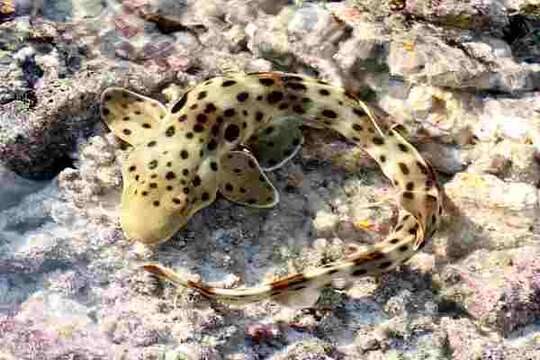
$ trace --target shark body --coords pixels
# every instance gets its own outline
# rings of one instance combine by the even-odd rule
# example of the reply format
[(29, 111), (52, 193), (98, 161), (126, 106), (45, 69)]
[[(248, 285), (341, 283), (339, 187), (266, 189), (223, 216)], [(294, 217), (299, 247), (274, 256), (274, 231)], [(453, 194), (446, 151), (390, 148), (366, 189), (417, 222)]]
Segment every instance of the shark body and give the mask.
[(166, 106), (157, 101), (120, 88), (109, 88), (103, 93), (101, 112), (103, 119), (115, 135), (133, 147), (121, 169), (124, 183), (121, 205), (121, 224), (127, 238), (149, 244), (156, 244), (167, 240), (186, 224), (193, 214), (212, 203), (218, 192), (231, 201), (244, 205), (263, 208), (274, 206), (279, 200), (279, 195), (264, 173), (279, 167), (295, 155), (303, 142), (300, 125), (335, 131), (366, 152), (376, 161), (398, 191), (399, 216), (396, 224), (384, 240), (367, 250), (309, 272), (294, 274), (258, 287), (232, 289), (214, 288), (202, 282), (194, 282), (184, 279), (171, 270), (158, 264), (146, 264), (145, 269), (176, 284), (196, 289), (208, 297), (231, 303), (245, 303), (270, 298), (283, 299), (295, 294), (309, 294), (331, 284), (333, 278), (375, 275), (392, 269), (409, 259), (436, 232), (442, 213), (442, 192), (432, 168), (408, 142), (392, 127), (381, 128), (370, 108), (343, 89), (307, 76), (276, 72), (263, 72), (247, 74), (230, 74), (208, 80), (188, 90), (176, 101)]

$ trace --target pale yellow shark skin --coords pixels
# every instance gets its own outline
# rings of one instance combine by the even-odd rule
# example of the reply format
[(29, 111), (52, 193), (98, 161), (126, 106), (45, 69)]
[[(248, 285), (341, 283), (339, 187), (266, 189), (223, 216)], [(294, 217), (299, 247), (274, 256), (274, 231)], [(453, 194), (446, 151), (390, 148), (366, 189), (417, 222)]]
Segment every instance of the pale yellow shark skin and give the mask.
[[(102, 115), (111, 130), (123, 140), (134, 146), (123, 166), (124, 186), (121, 209), (121, 223), (127, 238), (149, 244), (157, 244), (170, 238), (199, 210), (211, 204), (219, 191), (228, 199), (247, 206), (272, 207), (279, 201), (278, 195), (254, 157), (249, 152), (237, 150), (240, 145), (248, 145), (273, 132), (273, 120), (292, 115), (303, 119), (303, 125), (336, 131), (368, 153), (378, 164), (399, 192), (400, 213), (398, 222), (385, 240), (366, 251), (344, 260), (304, 274), (294, 274), (261, 287), (245, 289), (219, 289), (185, 280), (158, 264), (148, 264), (146, 269), (177, 284), (197, 289), (207, 296), (228, 302), (245, 303), (272, 297), (287, 301), (295, 297), (286, 296), (300, 290), (305, 294), (330, 284), (333, 277), (374, 275), (394, 268), (411, 257), (437, 229), (442, 211), (442, 196), (432, 168), (400, 134), (392, 129), (381, 129), (369, 108), (342, 89), (303, 75), (268, 72), (249, 74), (233, 74), (208, 80), (191, 89), (169, 109), (154, 100), (117, 88), (105, 90), (102, 100)], [(284, 140), (272, 154), (283, 153), (283, 159), (270, 159), (270, 163), (281, 164), (294, 155), (302, 139), (283, 136)], [(265, 145), (274, 146), (271, 140)]]

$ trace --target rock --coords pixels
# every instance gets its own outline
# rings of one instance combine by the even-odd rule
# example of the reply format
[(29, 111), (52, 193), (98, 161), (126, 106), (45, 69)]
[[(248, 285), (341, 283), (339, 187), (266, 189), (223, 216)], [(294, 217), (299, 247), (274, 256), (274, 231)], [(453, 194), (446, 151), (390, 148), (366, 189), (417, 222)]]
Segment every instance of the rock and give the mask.
[(447, 335), (448, 343), (453, 358), (459, 360), (463, 360), (475, 358), (479, 358), (481, 356), (483, 349), (488, 341), (478, 334), (477, 328), (475, 326), (469, 319), (453, 319), (444, 317), (441, 324)]
[[(472, 88), (476, 89), (508, 92), (538, 89), (540, 82), (540, 64), (520, 65), (513, 60), (507, 44), (496, 39), (465, 40), (448, 38), (444, 40), (423, 26), (416, 26), (412, 32), (398, 35), (391, 44), (388, 57), (388, 66), (391, 74), (404, 77), (411, 83), (423, 83), (428, 82), (433, 85), (452, 88)], [(481, 44), (478, 40), (484, 40)]]
[(539, 142), (537, 129), (540, 123), (540, 105), (538, 101), (540, 94), (535, 92), (523, 96), (521, 99), (485, 99), (479, 120), (473, 130), (474, 135), (481, 140), (493, 140), (501, 137), (516, 140), (522, 143), (532, 142), (537, 143)]
[[(57, 295), (49, 295), (41, 293), (37, 293), (22, 304), (19, 314), (12, 318), (0, 318), (0, 323), (3, 329), (10, 329), (7, 333), (3, 332), (3, 351), (7, 350), (20, 359), (25, 358), (50, 358), (61, 357), (67, 354), (75, 356), (107, 357), (111, 352), (111, 343), (99, 331), (98, 327), (94, 324), (89, 316), (89, 309), (76, 302)], [(24, 344), (20, 343), (21, 336), (26, 338)], [(84, 328), (84, 332), (79, 331)]]
[(454, 207), (459, 208), (459, 215), (453, 216), (450, 226), (446, 231), (453, 234), (447, 250), (450, 256), (461, 256), (475, 248), (510, 248), (518, 246), (529, 245), (535, 242), (535, 229), (539, 226), (537, 214), (538, 210), (538, 190), (532, 185), (524, 183), (507, 183), (492, 175), (462, 172), (456, 175), (444, 188)]
[(333, 358), (331, 357), (333, 348), (332, 345), (319, 340), (308, 338), (296, 344), (289, 347), (284, 351), (276, 356), (275, 357), (276, 360), (282, 360), (294, 358), (302, 359), (323, 360), (329, 360)]
[[(540, 20), (538, 20), (540, 13), (537, 5), (536, 9), (536, 17), (526, 17), (526, 12), (522, 15), (517, 15), (510, 18), (510, 22), (507, 28), (507, 39), (517, 60), (529, 63), (538, 63), (538, 59), (540, 55), (540, 42), (537, 40), (540, 33)], [(527, 8), (534, 11), (534, 4)]]
[[(465, 267), (461, 272), (461, 283), (448, 288), (445, 292), (451, 297), (458, 294), (467, 294), (464, 303), (469, 314), (486, 325), (496, 329), (502, 334), (506, 336), (519, 327), (533, 323), (539, 315), (538, 298), (540, 294), (539, 280), (540, 266), (537, 260), (538, 249), (534, 247), (525, 247), (521, 249), (503, 252), (494, 252), (487, 256), (482, 253), (474, 254), (465, 261)], [(474, 269), (474, 274), (470, 272)]]
[(23, 197), (36, 191), (46, 185), (43, 183), (31, 181), (18, 176), (12, 172), (1, 166), (0, 167), (0, 212), (20, 202)]
[(428, 19), (433, 23), (445, 26), (467, 29), (481, 29), (497, 31), (506, 25), (508, 21), (508, 16), (507, 9), (501, 2), (491, 1), (463, 3), (458, 1), (439, 2), (418, 1), (407, 5), (404, 10), (405, 12)]
[(316, 215), (315, 219), (313, 220), (313, 224), (319, 236), (330, 236), (334, 232), (339, 221), (339, 217), (335, 214), (319, 211)]
[(363, 352), (369, 352), (380, 349), (381, 346), (380, 341), (377, 337), (377, 335), (372, 333), (359, 333), (358, 332), (357, 337), (355, 342), (357, 347)]
[(465, 168), (464, 155), (458, 147), (432, 142), (428, 143), (421, 143), (418, 145), (418, 149), (421, 153), (423, 157), (433, 165), (437, 171), (450, 175), (456, 174)]
[[(96, 116), (99, 96), (102, 90), (110, 84), (111, 73), (105, 74), (92, 74), (87, 72), (78, 75), (68, 82), (56, 81), (44, 84), (36, 93), (37, 99), (36, 107), (30, 107), (27, 111), (19, 112), (14, 112), (12, 106), (4, 107), (0, 110), (0, 116), (7, 116), (10, 120), (9, 124), (3, 123), (0, 127), (0, 159), (3, 164), (20, 175), (35, 179), (49, 179), (53, 177), (62, 169), (72, 164), (73, 160), (70, 155), (74, 148), (79, 137), (89, 133), (98, 120)], [(162, 82), (172, 78), (172, 72), (155, 73), (155, 77), (143, 75), (139, 72), (133, 71), (131, 79), (127, 81), (116, 82), (120, 85), (138, 87), (143, 91), (156, 91)], [(90, 102), (93, 106), (86, 106)]]
[(98, 0), (44, 0), (35, 4), (34, 11), (40, 13), (45, 18), (54, 21), (62, 22), (74, 20), (77, 21), (82, 19), (95, 18), (103, 11), (104, 7), (103, 3)]
[(260, 8), (265, 12), (272, 15), (276, 15), (289, 3), (288, 0), (281, 0), (270, 2), (263, 0), (258, 0), (257, 3)]
[(495, 175), (502, 179), (513, 182), (522, 182), (530, 184), (537, 184), (540, 180), (540, 165), (536, 159), (537, 149), (532, 145), (516, 143), (515, 141), (507, 140), (503, 140), (495, 145), (491, 143), (484, 143), (477, 146), (468, 154), (469, 160), (472, 162), (468, 169), (470, 172), (484, 172)]
[[(462, 145), (467, 145), (474, 141), (473, 127), (477, 126), (479, 113), (482, 103), (478, 97), (464, 93), (457, 93), (449, 90), (427, 85), (411, 85), (405, 82), (392, 81), (387, 87), (381, 89), (382, 94), (379, 103), (383, 110), (390, 114), (393, 121), (404, 125), (407, 131), (406, 136), (419, 147), (438, 147), (451, 158), (447, 159), (432, 159), (440, 164), (442, 171), (446, 168), (451, 172), (462, 165), (458, 164), (464, 156), (463, 152), (455, 153), (455, 144)], [(430, 156), (438, 156), (437, 152), (428, 154)]]

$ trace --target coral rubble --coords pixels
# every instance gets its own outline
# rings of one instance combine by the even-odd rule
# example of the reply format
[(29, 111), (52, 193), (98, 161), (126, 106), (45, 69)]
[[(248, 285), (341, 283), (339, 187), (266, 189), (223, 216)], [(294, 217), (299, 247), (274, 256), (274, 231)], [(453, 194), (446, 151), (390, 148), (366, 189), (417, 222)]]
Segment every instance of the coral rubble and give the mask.
[[(0, 359), (392, 359), (539, 359), (540, 355), (538, 320), (540, 316), (540, 203), (540, 6), (536, 0), (470, 1), (352, 0), (348, 1), (134, 0), (0, 0), (0, 317)], [(171, 241), (154, 250), (127, 243), (118, 224), (118, 202), (121, 185), (119, 159), (125, 155), (122, 144), (104, 129), (98, 114), (99, 95), (107, 86), (121, 86), (163, 100), (163, 90), (175, 82), (182, 90), (210, 76), (229, 71), (263, 71), (272, 69), (306, 73), (342, 86), (377, 107), (406, 131), (406, 135), (435, 167), (448, 198), (442, 230), (408, 265), (379, 279), (367, 278), (324, 291), (315, 309), (295, 311), (269, 301), (237, 308), (212, 303), (194, 292), (178, 290), (141, 271), (139, 265), (146, 260), (160, 261), (186, 274), (232, 287), (324, 264), (349, 254), (351, 242), (360, 247), (380, 240), (395, 215), (387, 183), (371, 161), (337, 137), (312, 129), (299, 156), (282, 168), (269, 174), (282, 196), (277, 208), (254, 210), (220, 200), (198, 214)]]

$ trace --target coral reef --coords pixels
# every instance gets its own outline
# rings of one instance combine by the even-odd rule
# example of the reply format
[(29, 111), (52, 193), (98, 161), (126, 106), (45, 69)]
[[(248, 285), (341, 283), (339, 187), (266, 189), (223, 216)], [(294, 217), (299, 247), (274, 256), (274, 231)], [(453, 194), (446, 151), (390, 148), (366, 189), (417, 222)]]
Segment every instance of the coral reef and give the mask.
[[(540, 6), (536, 0), (472, 1), (353, 0), (329, 2), (242, 0), (111, 0), (0, 0), (0, 177), (0, 359), (230, 359), (539, 359), (540, 279), (540, 203)], [(209, 302), (198, 294), (163, 284), (139, 268), (145, 260), (159, 261), (187, 275), (231, 287), (247, 284), (334, 261), (353, 251), (348, 244), (360, 246), (380, 240), (395, 216), (388, 185), (371, 161), (338, 137), (315, 130), (308, 131), (300, 156), (269, 175), (281, 194), (281, 203), (273, 209), (257, 210), (238, 206), (221, 199), (194, 216), (186, 228), (155, 250), (127, 243), (117, 222), (121, 181), (119, 159), (125, 155), (122, 144), (104, 129), (98, 114), (99, 95), (107, 86), (121, 86), (163, 100), (163, 90), (173, 82), (183, 88), (224, 71), (263, 71), (271, 69), (311, 74), (340, 85), (381, 109), (388, 119), (404, 126), (406, 135), (433, 164), (448, 197), (443, 226), (433, 240), (405, 266), (378, 279), (367, 278), (325, 290), (314, 309), (293, 310), (269, 301), (242, 307), (231, 307)]]

